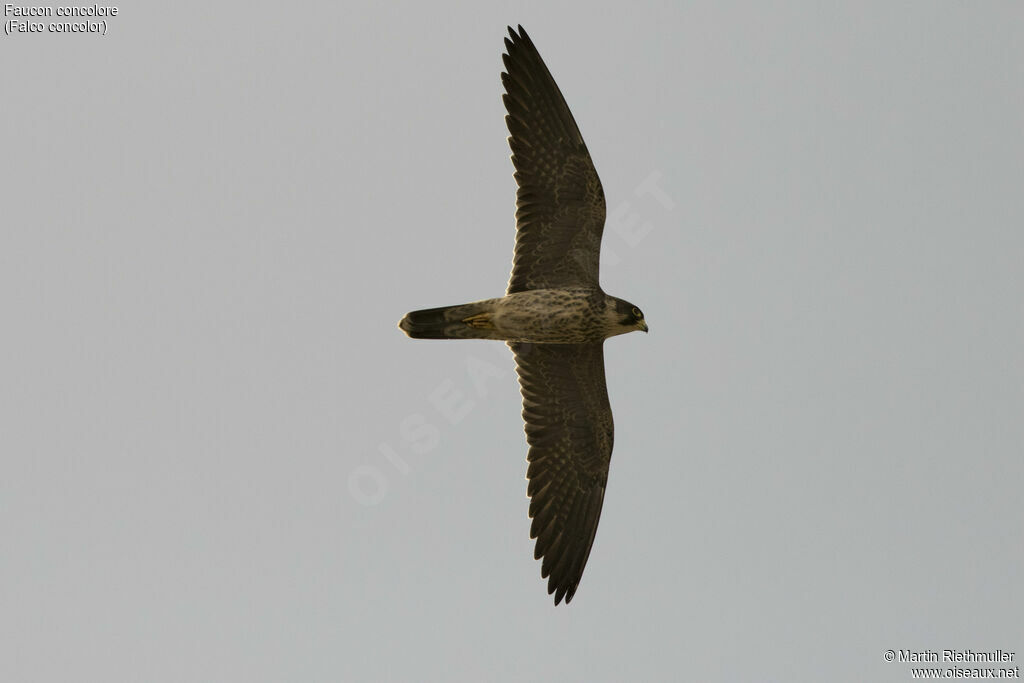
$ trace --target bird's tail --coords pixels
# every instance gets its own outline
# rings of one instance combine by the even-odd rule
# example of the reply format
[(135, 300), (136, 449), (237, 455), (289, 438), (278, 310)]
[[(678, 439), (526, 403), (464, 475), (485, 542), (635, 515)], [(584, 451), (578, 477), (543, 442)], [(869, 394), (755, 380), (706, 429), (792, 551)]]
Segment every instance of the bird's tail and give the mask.
[(465, 339), (469, 338), (500, 339), (490, 321), (491, 300), (465, 304), (414, 311), (405, 315), (398, 325), (409, 337), (419, 339)]

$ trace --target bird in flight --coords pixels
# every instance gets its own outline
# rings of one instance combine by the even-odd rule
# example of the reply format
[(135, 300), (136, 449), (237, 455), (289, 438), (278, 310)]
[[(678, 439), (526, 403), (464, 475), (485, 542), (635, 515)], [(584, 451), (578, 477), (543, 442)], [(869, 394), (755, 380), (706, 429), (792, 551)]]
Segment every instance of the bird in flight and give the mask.
[(613, 421), (605, 381), (603, 343), (608, 337), (648, 328), (640, 309), (627, 301), (607, 295), (599, 285), (599, 253), (606, 212), (604, 193), (592, 160), (575, 121), (559, 89), (530, 37), (520, 25), (517, 31), (509, 27), (502, 79), (517, 190), (515, 250), (506, 296), (464, 304), (409, 312), (399, 323), (400, 330), (415, 339), (489, 339), (506, 341), (514, 355), (524, 404), (523, 415), (529, 451), (527, 472), (531, 537), (536, 539), (535, 554), (556, 604), (572, 601), (592, 548), (604, 498), (613, 442)]

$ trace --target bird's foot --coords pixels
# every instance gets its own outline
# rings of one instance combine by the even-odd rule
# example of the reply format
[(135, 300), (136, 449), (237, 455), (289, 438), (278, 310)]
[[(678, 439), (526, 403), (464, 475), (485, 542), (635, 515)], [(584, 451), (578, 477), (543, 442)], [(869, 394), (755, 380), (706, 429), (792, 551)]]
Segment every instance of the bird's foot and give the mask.
[(485, 313), (474, 315), (463, 319), (463, 322), (474, 329), (494, 329), (494, 324), (490, 321), (489, 314)]

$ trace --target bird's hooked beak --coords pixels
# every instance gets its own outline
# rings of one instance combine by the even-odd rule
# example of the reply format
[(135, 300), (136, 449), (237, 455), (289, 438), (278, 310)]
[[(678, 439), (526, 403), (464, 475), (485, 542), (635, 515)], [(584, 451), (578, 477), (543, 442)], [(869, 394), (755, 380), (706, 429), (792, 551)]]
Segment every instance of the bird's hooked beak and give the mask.
[(649, 330), (647, 323), (643, 320), (641, 320), (637, 322), (637, 328), (642, 331), (648, 334)]

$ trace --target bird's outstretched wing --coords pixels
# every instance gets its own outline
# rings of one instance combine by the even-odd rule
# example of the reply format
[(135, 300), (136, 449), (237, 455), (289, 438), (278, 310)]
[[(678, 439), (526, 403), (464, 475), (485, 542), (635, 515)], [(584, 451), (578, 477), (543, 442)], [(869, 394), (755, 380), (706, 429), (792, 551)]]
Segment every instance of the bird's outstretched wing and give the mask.
[(602, 344), (533, 344), (509, 342), (515, 356), (524, 404), (523, 414), (528, 444), (528, 494), (530, 498), (531, 538), (536, 538), (535, 558), (542, 559), (542, 577), (549, 577), (548, 592), (554, 593), (556, 606), (564, 598), (569, 603), (577, 588), (594, 541), (603, 501), (613, 443), (613, 419), (606, 388)]
[(501, 76), (506, 92), (503, 98), (507, 111), (506, 122), (511, 135), (509, 139), (518, 187), (516, 219), (517, 233), (513, 265), (507, 293), (533, 289), (581, 286), (597, 288), (600, 245), (606, 213), (603, 189), (591, 158), (575, 121), (559, 89), (529, 36), (520, 25), (517, 32), (510, 27), (503, 59), (506, 70)]

